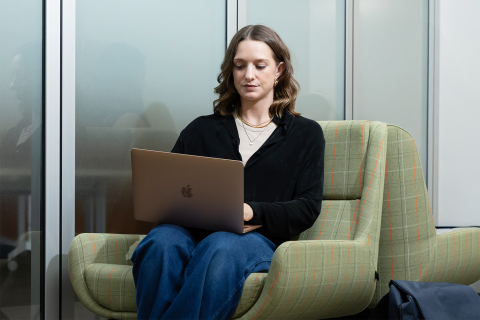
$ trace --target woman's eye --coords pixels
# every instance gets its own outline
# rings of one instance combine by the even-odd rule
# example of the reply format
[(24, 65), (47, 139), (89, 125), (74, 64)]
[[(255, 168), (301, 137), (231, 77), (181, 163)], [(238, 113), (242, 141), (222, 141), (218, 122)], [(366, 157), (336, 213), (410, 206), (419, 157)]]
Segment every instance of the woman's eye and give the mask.
[(257, 66), (257, 69), (263, 69), (267, 66)]
[(235, 68), (240, 70), (241, 69), (243, 68), (243, 65), (235, 65)]

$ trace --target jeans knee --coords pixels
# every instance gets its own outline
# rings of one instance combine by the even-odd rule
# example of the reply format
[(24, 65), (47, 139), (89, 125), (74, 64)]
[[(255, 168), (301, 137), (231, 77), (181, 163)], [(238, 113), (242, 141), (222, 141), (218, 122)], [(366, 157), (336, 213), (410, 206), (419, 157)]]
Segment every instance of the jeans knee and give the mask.
[(188, 230), (182, 227), (174, 225), (165, 224), (161, 224), (153, 228), (145, 238), (139, 245), (137, 249), (150, 250), (161, 252), (175, 248), (182, 250), (191, 251), (195, 248), (195, 244), (192, 236)]

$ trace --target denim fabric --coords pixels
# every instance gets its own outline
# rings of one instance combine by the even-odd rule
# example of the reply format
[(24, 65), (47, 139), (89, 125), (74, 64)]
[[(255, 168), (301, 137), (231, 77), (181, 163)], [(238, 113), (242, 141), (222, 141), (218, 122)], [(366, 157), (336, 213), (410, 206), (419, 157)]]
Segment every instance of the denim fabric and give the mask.
[(163, 224), (155, 227), (141, 242), (136, 249), (131, 259), (134, 264), (133, 273), (136, 289), (137, 316), (139, 320), (148, 319), (229, 319), (234, 313), (240, 299), (244, 283), (249, 274), (253, 272), (267, 272), (276, 246), (265, 237), (255, 232), (239, 235), (227, 232), (216, 232), (206, 235), (195, 229), (190, 229), (178, 226)]

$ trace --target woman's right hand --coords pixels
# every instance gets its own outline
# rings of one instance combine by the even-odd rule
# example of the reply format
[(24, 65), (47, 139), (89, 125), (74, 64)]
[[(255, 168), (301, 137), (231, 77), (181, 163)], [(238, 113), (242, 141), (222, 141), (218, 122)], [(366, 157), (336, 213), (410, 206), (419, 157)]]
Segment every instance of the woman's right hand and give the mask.
[(253, 217), (253, 210), (248, 204), (244, 203), (244, 221), (248, 221), (252, 219)]

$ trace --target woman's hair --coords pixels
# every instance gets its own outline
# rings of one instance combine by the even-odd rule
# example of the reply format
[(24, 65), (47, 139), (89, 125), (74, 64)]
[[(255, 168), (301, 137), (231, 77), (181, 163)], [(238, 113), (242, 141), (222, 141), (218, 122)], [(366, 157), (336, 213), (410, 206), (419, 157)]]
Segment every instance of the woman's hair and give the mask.
[(235, 87), (233, 77), (233, 69), (234, 65), (233, 60), (236, 54), (237, 47), (240, 42), (244, 40), (250, 40), (261, 41), (265, 43), (272, 49), (274, 58), (277, 66), (281, 62), (285, 62), (285, 71), (277, 78), (278, 82), (274, 89), (274, 100), (269, 111), (271, 116), (276, 115), (281, 117), (285, 110), (296, 116), (301, 115), (295, 109), (295, 101), (300, 87), (297, 81), (293, 77), (293, 68), (290, 59), (290, 51), (275, 31), (263, 25), (249, 25), (238, 31), (232, 39), (228, 48), (221, 66), (221, 71), (217, 78), (219, 84), (213, 91), (220, 96), (213, 103), (214, 111), (218, 111), (223, 115), (230, 115), (240, 104), (240, 97)]

